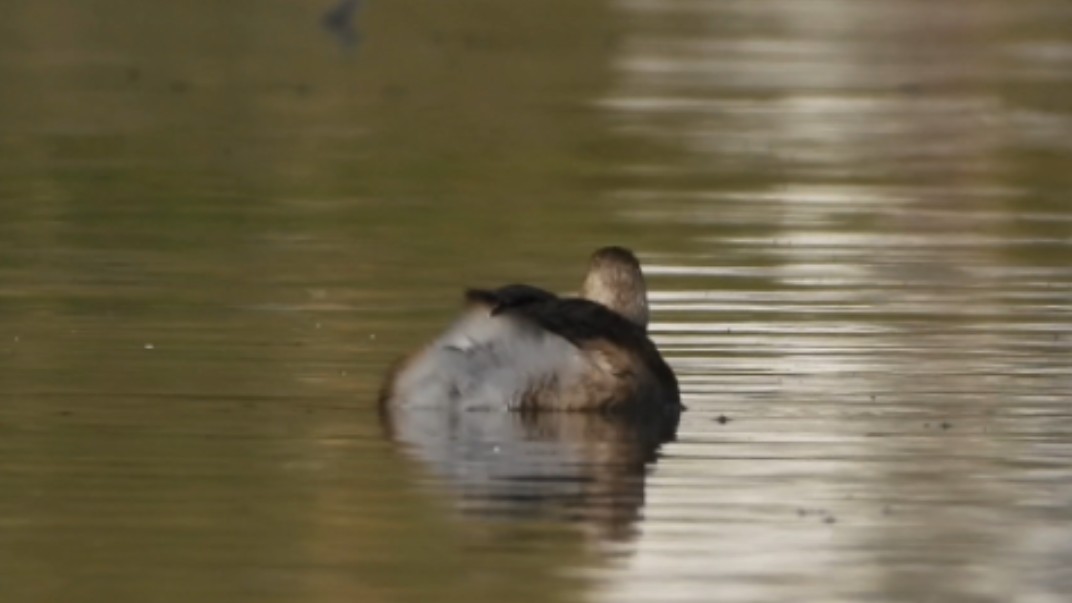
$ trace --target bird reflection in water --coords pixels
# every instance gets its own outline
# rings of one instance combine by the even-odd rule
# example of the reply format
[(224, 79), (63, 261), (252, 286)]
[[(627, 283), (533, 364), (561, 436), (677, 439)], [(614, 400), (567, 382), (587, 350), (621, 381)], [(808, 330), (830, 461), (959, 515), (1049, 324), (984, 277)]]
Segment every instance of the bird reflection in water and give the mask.
[(444, 409), (417, 409), (385, 408), (382, 417), (387, 434), (407, 455), (422, 464), (435, 479), (454, 494), (458, 507), (465, 515), (488, 519), (547, 519), (577, 523), (604, 540), (617, 541), (630, 539), (644, 504), (646, 474), (657, 458), (659, 446), (675, 438), (679, 416), (677, 412), (653, 414), (472, 412)]

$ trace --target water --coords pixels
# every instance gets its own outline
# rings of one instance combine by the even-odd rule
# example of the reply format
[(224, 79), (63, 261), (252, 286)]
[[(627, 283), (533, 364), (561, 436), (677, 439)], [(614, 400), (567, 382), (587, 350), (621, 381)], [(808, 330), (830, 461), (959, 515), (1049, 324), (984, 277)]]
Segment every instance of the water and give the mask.
[[(0, 593), (5, 601), (972, 601), (1062, 602), (1072, 590), (1072, 201), (1072, 9), (1060, 0), (982, 1), (955, 8), (903, 0), (873, 6), (839, 0), (743, 2), (361, 3), (351, 37), (321, 26), (324, 6), (279, 1), (156, 5), (117, 0), (44, 4), (13, 0), (0, 27), (0, 434)], [(384, 368), (451, 318), (462, 286), (522, 280), (565, 291), (577, 286), (587, 252), (612, 241), (639, 251), (653, 287), (654, 337), (678, 373), (689, 409), (678, 426), (641, 426), (589, 417), (465, 417), (444, 427), (435, 416), (407, 431), (382, 422), (372, 405)]]

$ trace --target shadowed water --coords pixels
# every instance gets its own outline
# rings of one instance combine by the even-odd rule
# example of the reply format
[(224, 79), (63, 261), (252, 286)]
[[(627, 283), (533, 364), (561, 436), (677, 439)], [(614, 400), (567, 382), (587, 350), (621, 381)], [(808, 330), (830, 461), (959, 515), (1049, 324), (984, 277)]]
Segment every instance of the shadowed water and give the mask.
[[(911, 1), (623, 2), (299, 3), (281, 1), (155, 5), (116, 0), (44, 4), (14, 0), (0, 26), (0, 492), (0, 597), (5, 601), (951, 601), (1063, 602), (1072, 588), (1072, 122), (1072, 9), (1059, 0), (982, 1), (958, 8)], [(576, 290), (591, 250), (615, 242), (639, 253), (652, 289), (653, 336), (678, 375), (688, 410), (674, 426), (599, 416), (419, 413), (381, 418), (373, 404), (385, 368), (452, 320), (465, 287), (524, 281), (562, 291)]]

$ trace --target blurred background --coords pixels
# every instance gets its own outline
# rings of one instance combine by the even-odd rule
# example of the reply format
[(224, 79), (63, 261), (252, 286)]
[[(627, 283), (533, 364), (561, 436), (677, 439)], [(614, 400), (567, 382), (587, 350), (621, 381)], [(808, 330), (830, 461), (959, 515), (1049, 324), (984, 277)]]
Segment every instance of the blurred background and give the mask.
[[(1072, 587), (1072, 4), (1064, 0), (958, 2), (815, 0), (460, 0), (455, 2), (263, 0), (160, 2), (6, 0), (0, 44), (0, 596), (5, 602), (402, 601), (913, 601), (1065, 602)], [(654, 300), (653, 336), (679, 375), (688, 409), (675, 433), (570, 417), (401, 433), (380, 421), (373, 404), (384, 368), (451, 319), (464, 286), (523, 281), (566, 292), (577, 286), (589, 252), (607, 243), (631, 246), (644, 261)]]

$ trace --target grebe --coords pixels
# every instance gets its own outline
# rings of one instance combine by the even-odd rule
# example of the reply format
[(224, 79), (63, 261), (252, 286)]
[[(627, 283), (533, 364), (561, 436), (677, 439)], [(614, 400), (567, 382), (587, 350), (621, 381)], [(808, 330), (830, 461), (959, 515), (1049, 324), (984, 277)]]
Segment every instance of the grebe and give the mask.
[(681, 409), (677, 379), (647, 334), (649, 314), (646, 283), (638, 261), (630, 250), (620, 247), (604, 247), (593, 253), (579, 297), (561, 297), (537, 287), (515, 284), (496, 289), (471, 289), (465, 293), (466, 307), (461, 317), (431, 343), (397, 363), (388, 374), (380, 395), (381, 408), (438, 407), (466, 410), (498, 408), (525, 411), (677, 411)]

